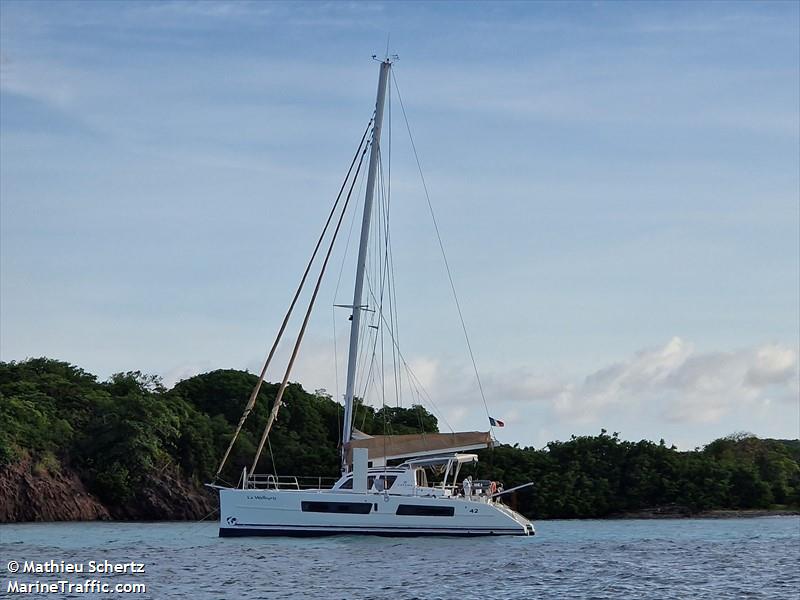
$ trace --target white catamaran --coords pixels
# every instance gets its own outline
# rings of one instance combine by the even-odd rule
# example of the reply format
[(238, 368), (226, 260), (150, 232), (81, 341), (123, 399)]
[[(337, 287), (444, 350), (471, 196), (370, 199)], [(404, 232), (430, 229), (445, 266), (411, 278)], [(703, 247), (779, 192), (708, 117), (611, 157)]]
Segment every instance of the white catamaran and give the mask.
[[(381, 171), (381, 132), (393, 58), (381, 60), (376, 106), (327, 222), (232, 439), (217, 471), (216, 483), (246, 418), (252, 411), (268, 367), (331, 224), (333, 233), (307, 311), (250, 469), (245, 468), (237, 486), (210, 485), (220, 492), (220, 536), (312, 536), (338, 534), (479, 536), (484, 535), (533, 535), (533, 525), (524, 517), (503, 504), (500, 497), (514, 490), (498, 491), (494, 483), (459, 479), (464, 466), (478, 461), (474, 451), (492, 446), (491, 432), (431, 433), (367, 436), (353, 427), (359, 341), (363, 339), (362, 312), (377, 312), (364, 303), (363, 292), (376, 183)], [(333, 246), (367, 151), (369, 158), (353, 302), (345, 307), (352, 310), (341, 449), (342, 476), (330, 487), (301, 485), (296, 477), (256, 474), (258, 461), (278, 412)], [(428, 482), (429, 472), (441, 476), (439, 483)], [(380, 309), (377, 318), (386, 322)]]

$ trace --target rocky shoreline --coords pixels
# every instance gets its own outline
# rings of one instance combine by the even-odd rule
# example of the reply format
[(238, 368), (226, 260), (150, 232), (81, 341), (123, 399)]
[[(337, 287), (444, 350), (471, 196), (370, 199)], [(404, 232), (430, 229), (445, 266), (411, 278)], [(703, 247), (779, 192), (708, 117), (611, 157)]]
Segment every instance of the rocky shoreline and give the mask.
[(204, 519), (218, 508), (216, 494), (189, 481), (175, 470), (164, 469), (157, 478), (148, 476), (134, 498), (123, 505), (107, 505), (87, 490), (85, 485), (75, 471), (62, 465), (55, 468), (43, 468), (27, 457), (17, 463), (0, 469), (0, 523), (118, 520), (123, 521), (188, 521)]

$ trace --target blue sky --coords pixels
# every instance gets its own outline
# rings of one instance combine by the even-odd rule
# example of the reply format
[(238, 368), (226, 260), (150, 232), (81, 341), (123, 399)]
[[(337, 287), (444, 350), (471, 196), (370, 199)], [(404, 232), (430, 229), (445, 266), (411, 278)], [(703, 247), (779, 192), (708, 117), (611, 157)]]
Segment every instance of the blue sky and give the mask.
[[(507, 421), (500, 440), (536, 445), (605, 427), (630, 439), (662, 437), (686, 449), (740, 429), (766, 436), (797, 437), (800, 276), (800, 17), (797, 3), (327, 3), (169, 2), (1, 2), (0, 217), (0, 359), (45, 355), (71, 361), (101, 376), (132, 368), (162, 374), (167, 382), (214, 368), (259, 368), (374, 103), (377, 67), (369, 55), (384, 52), (387, 32), (400, 59), (395, 66), (493, 415)], [(407, 139), (394, 100), (392, 221), (402, 350), (453, 428), (485, 428), (483, 413)], [(331, 322), (334, 282), (326, 284), (294, 378), (309, 388), (336, 389)], [(347, 316), (336, 313), (341, 353)]]

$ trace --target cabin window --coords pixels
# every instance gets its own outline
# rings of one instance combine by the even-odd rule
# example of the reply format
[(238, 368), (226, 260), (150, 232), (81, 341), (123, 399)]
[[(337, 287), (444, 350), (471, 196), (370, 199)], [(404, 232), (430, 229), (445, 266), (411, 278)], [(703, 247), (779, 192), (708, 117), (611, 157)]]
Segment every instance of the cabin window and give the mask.
[(323, 502), (303, 501), (301, 504), (301, 511), (306, 512), (331, 513), (358, 514), (367, 514), (371, 512), (372, 508), (372, 503), (353, 502)]
[(400, 504), (397, 509), (396, 513), (397, 515), (420, 516), (454, 516), (454, 506), (448, 506), (414, 505), (404, 504)]
[(337, 489), (352, 489), (353, 487), (353, 481), (352, 477), (348, 479)]
[(379, 475), (368, 476), (367, 489), (370, 490), (374, 487), (376, 491), (380, 491), (389, 490), (397, 479), (396, 475), (387, 476)]
[(428, 486), (426, 473), (424, 469), (417, 469), (415, 473), (416, 483), (417, 487), (426, 487)]

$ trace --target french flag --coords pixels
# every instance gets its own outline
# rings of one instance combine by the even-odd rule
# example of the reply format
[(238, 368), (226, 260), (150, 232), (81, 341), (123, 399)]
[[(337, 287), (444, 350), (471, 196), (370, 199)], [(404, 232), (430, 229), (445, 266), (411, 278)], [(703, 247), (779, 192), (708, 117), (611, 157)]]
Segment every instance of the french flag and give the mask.
[(490, 425), (494, 427), (503, 427), (506, 425), (505, 424), (502, 420), (496, 419), (490, 416), (489, 419)]

